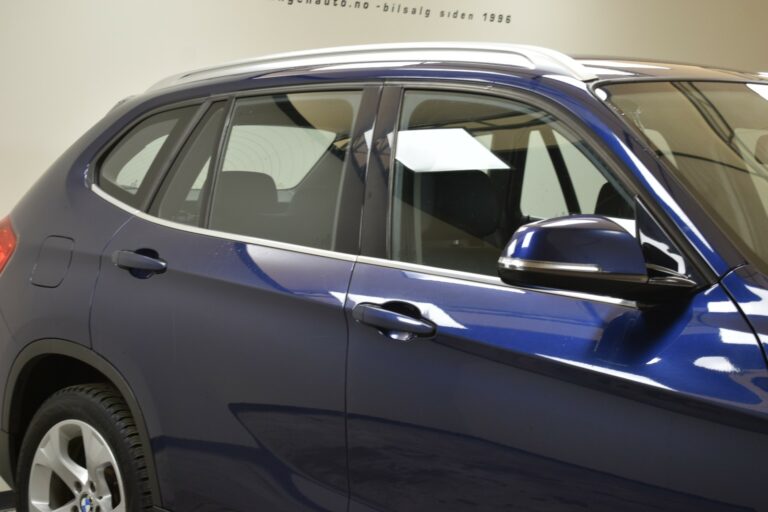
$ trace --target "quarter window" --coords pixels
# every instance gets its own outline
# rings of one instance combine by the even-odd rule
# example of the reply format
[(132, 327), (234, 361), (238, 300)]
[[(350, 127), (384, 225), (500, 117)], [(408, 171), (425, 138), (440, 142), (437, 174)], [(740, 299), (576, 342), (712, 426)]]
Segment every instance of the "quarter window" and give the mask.
[(623, 193), (608, 180), (605, 168), (587, 149), (586, 145), (549, 114), (537, 108), (514, 101), (469, 94), (411, 91), (406, 93), (396, 142), (390, 243), (391, 257), (396, 260), (496, 276), (496, 262), (502, 249), (517, 228), (532, 221), (569, 214), (595, 213), (612, 217), (632, 231), (633, 210)]
[(192, 106), (156, 114), (142, 121), (131, 130), (116, 144), (102, 161), (99, 169), (98, 184), (105, 191), (133, 207), (139, 207), (149, 194), (152, 180), (148, 177), (159, 174), (161, 166), (170, 153), (198, 107)]
[(210, 227), (215, 230), (324, 249), (334, 249), (334, 236), (351, 133), (361, 98), (361, 92), (314, 92), (255, 97), (239, 100), (236, 104), (223, 160), (222, 169), (215, 182), (210, 214)]

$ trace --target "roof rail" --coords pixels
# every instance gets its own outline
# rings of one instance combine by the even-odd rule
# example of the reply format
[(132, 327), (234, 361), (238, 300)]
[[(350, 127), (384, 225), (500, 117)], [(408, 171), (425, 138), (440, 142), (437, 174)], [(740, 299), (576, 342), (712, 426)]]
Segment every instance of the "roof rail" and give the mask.
[(372, 63), (429, 61), (470, 62), (505, 65), (535, 69), (568, 76), (583, 81), (595, 80), (597, 76), (573, 58), (554, 50), (536, 46), (499, 43), (467, 42), (420, 42), (336, 47), (278, 54), (192, 71), (169, 77), (152, 86), (150, 90), (199, 81), (243, 74), (265, 72), (283, 69), (329, 66), (339, 66)]

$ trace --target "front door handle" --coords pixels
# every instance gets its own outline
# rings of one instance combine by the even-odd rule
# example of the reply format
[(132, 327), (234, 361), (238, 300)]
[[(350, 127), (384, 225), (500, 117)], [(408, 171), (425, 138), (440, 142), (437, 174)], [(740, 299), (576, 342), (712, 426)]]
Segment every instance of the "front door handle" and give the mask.
[[(417, 337), (432, 337), (436, 331), (436, 326), (430, 321), (394, 310), (394, 306), (389, 305), (389, 307), (370, 303), (360, 303), (353, 309), (352, 316), (358, 322), (376, 328), (383, 334), (391, 339), (399, 341), (411, 341)], [(408, 305), (410, 309), (418, 312), (418, 308)]]
[(115, 251), (112, 255), (112, 261), (117, 267), (127, 270), (136, 277), (143, 278), (147, 278), (154, 274), (161, 274), (167, 270), (167, 263), (154, 251), (145, 249), (141, 249), (137, 251), (122, 250)]

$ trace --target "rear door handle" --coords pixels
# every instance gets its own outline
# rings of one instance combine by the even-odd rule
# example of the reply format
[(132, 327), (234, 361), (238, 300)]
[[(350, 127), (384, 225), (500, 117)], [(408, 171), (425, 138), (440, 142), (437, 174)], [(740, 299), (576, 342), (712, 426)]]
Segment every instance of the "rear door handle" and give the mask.
[(154, 274), (161, 274), (167, 270), (167, 263), (157, 255), (155, 251), (145, 249), (141, 249), (137, 251), (123, 250), (115, 251), (112, 256), (112, 262), (118, 267), (129, 271), (136, 277), (143, 278), (147, 278)]
[[(411, 341), (417, 337), (432, 337), (436, 331), (436, 326), (431, 322), (422, 318), (418, 318), (393, 310), (381, 305), (366, 303), (360, 303), (353, 309), (352, 316), (358, 322), (376, 328), (383, 334), (391, 339), (399, 341)], [(411, 305), (410, 309), (419, 310)]]

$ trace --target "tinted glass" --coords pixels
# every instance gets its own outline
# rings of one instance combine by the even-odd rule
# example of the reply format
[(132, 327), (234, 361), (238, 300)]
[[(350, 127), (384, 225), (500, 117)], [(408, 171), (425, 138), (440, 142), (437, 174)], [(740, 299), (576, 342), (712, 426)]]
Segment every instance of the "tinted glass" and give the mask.
[(178, 109), (157, 114), (145, 119), (128, 132), (110, 151), (102, 161), (99, 169), (98, 184), (105, 191), (132, 206), (139, 207), (148, 194), (151, 182), (148, 177), (158, 172), (160, 166), (166, 159), (198, 106)]
[[(527, 216), (533, 218), (547, 218), (568, 215), (568, 209), (564, 195), (557, 176), (557, 172), (549, 151), (549, 147), (545, 141), (540, 130), (531, 130), (528, 138), (527, 155), (525, 163), (523, 186), (521, 200), (521, 210)], [(541, 201), (542, 195), (549, 200)]]
[(581, 141), (567, 130), (551, 115), (539, 109), (514, 101), (467, 94), (413, 91), (406, 93), (400, 129), (397, 134), (391, 227), (391, 253), (393, 259), (427, 265), (496, 276), (497, 259), (516, 228), (535, 220), (576, 213), (596, 213), (616, 218), (632, 231), (633, 212), (630, 204), (606, 178), (606, 174)]
[(768, 239), (763, 232), (768, 220), (768, 84), (756, 84), (701, 82), (655, 82), (612, 85), (605, 88), (611, 103), (622, 111), (626, 120), (647, 139), (676, 175), (698, 199), (700, 203), (753, 263), (768, 273)]
[(286, 94), (243, 99), (236, 104), (221, 171), (215, 182), (209, 227), (216, 230), (325, 249), (333, 249), (336, 220), (342, 190), (341, 186), (353, 124), (361, 99), (359, 91)]
[(212, 105), (181, 151), (164, 182), (156, 202), (150, 212), (164, 219), (195, 226), (201, 225), (203, 207), (211, 187), (211, 168), (214, 163), (226, 112), (226, 103), (220, 102)]

